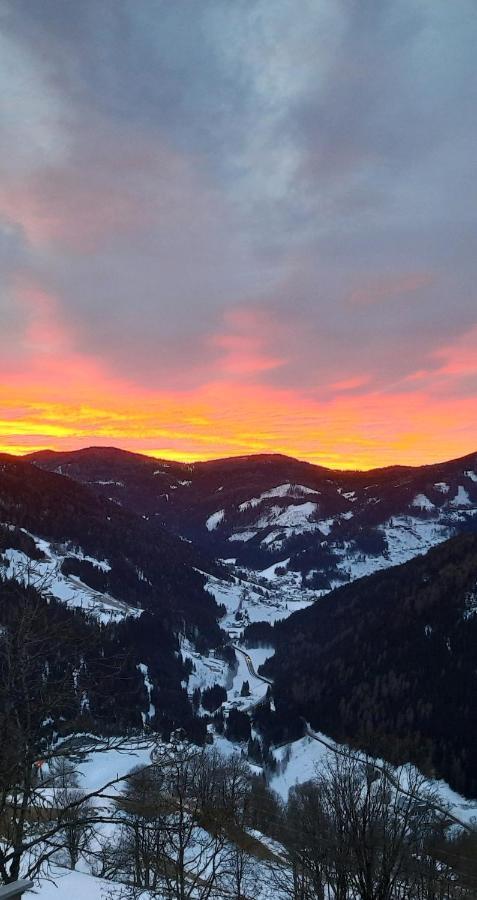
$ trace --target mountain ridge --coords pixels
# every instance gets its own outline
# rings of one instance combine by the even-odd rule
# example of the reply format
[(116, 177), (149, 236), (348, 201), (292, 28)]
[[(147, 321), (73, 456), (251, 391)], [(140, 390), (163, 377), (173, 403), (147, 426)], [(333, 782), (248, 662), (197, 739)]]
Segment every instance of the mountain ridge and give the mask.
[(282, 460), (305, 465), (318, 470), (341, 475), (358, 475), (362, 474), (366, 476), (394, 471), (413, 471), (462, 463), (470, 461), (477, 456), (477, 449), (458, 457), (453, 457), (436, 462), (412, 465), (397, 462), (384, 466), (373, 467), (366, 469), (342, 469), (319, 464), (287, 454), (283, 454), (279, 452), (265, 453), (255, 453), (233, 456), (221, 456), (207, 460), (195, 460), (188, 463), (149, 455), (141, 452), (128, 450), (114, 445), (91, 445), (91, 446), (69, 450), (56, 450), (47, 448), (20, 455), (3, 453), (3, 455), (34, 462), (61, 457), (71, 457), (76, 455), (93, 453), (98, 455), (117, 454), (139, 458), (144, 458), (149, 461), (183, 468), (194, 467), (210, 467), (216, 464), (231, 463), (245, 461), (271, 461)]
[(394, 466), (376, 470), (352, 472), (332, 470), (280, 455), (255, 455), (191, 464), (166, 462), (114, 448), (94, 448), (62, 453), (35, 454), (29, 464), (61, 473), (86, 484), (91, 490), (193, 542), (215, 558), (234, 559), (237, 565), (275, 576), (275, 568), (299, 574), (306, 586), (320, 592), (384, 566), (404, 561), (461, 531), (477, 527), (477, 453), (421, 467)]

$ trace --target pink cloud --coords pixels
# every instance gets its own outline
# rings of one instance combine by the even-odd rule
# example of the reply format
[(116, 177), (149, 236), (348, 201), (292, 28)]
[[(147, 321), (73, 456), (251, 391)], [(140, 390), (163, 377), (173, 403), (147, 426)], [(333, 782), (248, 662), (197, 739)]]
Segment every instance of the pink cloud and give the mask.
[(330, 386), (332, 390), (340, 392), (350, 391), (366, 386), (370, 381), (370, 376), (354, 376), (333, 382)]
[(255, 339), (239, 335), (216, 335), (211, 338), (211, 345), (224, 351), (223, 355), (218, 362), (218, 368), (224, 374), (237, 376), (241, 375), (246, 376), (278, 368), (286, 363), (285, 359), (268, 355), (262, 348), (263, 341), (259, 338)]
[(224, 316), (225, 332), (211, 335), (208, 340), (209, 345), (222, 352), (218, 359), (214, 361), (214, 369), (226, 376), (251, 376), (282, 367), (287, 363), (287, 358), (274, 353), (269, 349), (269, 345), (275, 342), (278, 325), (273, 322), (266, 310), (249, 307), (228, 309)]
[(458, 377), (466, 377), (470, 375), (477, 375), (477, 327), (474, 327), (453, 344), (446, 346), (435, 351), (433, 355), (441, 364), (438, 371), (442, 374)]

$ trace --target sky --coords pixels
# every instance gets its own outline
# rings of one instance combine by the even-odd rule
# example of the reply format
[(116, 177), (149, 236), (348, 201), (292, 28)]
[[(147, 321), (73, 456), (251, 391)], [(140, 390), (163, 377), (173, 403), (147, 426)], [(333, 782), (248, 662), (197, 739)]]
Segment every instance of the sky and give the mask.
[(88, 0), (0, 0), (0, 450), (12, 453), (109, 445), (185, 461), (262, 452), (282, 452), (335, 468), (364, 468), (396, 463), (423, 464), (477, 451), (477, 191), (476, 187), (477, 5), (472, 0)]

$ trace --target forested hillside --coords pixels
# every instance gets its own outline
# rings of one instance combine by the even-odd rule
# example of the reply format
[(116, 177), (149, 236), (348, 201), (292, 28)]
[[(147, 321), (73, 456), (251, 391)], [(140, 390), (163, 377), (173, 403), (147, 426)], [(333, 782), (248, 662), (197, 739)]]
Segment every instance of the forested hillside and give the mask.
[[(227, 637), (217, 623), (223, 611), (206, 588), (202, 567), (227, 577), (215, 563), (180, 538), (170, 535), (158, 526), (151, 529), (140, 517), (93, 493), (73, 480), (39, 470), (29, 464), (3, 455), (0, 460), (0, 625), (6, 625), (14, 597), (24, 598), (24, 592), (35, 589), (39, 599), (35, 607), (39, 621), (55, 613), (68, 619), (68, 633), (58, 635), (57, 661), (69, 660), (69, 636), (81, 630), (91, 636), (87, 639), (109, 663), (112, 672), (101, 708), (88, 696), (82, 708), (83, 719), (87, 711), (97, 729), (121, 729), (146, 726), (165, 734), (180, 724), (193, 737), (204, 740), (206, 724), (197, 722), (185, 688), (191, 665), (181, 657), (181, 636), (202, 650), (222, 647)], [(134, 696), (129, 701), (123, 678), (126, 671)], [(44, 656), (41, 665), (50, 666), (49, 657)], [(88, 664), (89, 675), (95, 672)]]
[[(204, 588), (205, 579), (200, 570), (228, 577), (210, 557), (187, 542), (169, 533), (157, 524), (152, 527), (139, 516), (94, 493), (71, 479), (47, 472), (3, 454), (0, 458), (0, 522), (20, 527), (46, 540), (64, 545), (65, 550), (79, 548), (83, 554), (107, 563), (107, 574), (103, 580), (103, 589), (134, 607), (146, 608), (161, 613), (175, 626), (179, 624), (197, 634), (201, 633), (212, 646), (223, 639), (216, 623), (220, 611), (212, 597)], [(83, 564), (81, 572), (87, 584), (91, 579), (91, 568)], [(102, 577), (99, 570), (95, 577)]]
[(314, 727), (340, 740), (382, 755), (393, 762), (412, 760), (427, 772), (444, 778), (456, 789), (470, 796), (477, 796), (477, 536), (468, 535), (455, 538), (404, 565), (375, 574), (328, 594), (310, 607), (275, 625), (276, 655), (266, 663), (265, 672), (274, 679), (273, 693), (277, 714), (260, 712), (261, 729), (278, 740), (281, 732), (299, 731), (301, 716)]

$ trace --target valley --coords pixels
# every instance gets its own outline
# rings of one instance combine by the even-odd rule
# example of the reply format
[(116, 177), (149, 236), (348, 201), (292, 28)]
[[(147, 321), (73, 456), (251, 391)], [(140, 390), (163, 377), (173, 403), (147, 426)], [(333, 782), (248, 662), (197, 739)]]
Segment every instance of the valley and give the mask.
[[(331, 771), (340, 758), (364, 767), (370, 753), (399, 793), (410, 778), (419, 780), (421, 792), (435, 794), (434, 807), (465, 832), (477, 816), (472, 736), (474, 732), (475, 598), (477, 578), (477, 456), (414, 471), (386, 470), (370, 473), (335, 473), (285, 458), (250, 458), (189, 466), (165, 464), (117, 451), (92, 450), (57, 459), (57, 454), (39, 454), (29, 461), (3, 456), (0, 468), (0, 565), (4, 622), (15, 622), (15, 601), (32, 610), (31, 629), (45, 603), (45, 665), (52, 671), (56, 610), (65, 609), (72, 634), (88, 629), (90, 648), (97, 647), (114, 671), (115, 655), (124, 671), (115, 685), (108, 672), (94, 687), (91, 678), (98, 669), (97, 651), (85, 655), (80, 638), (74, 653), (65, 637), (64, 653), (72, 659), (70, 705), (47, 715), (36, 736), (43, 755), (57, 754), (66, 733), (97, 735), (83, 746), (80, 737), (72, 756), (82, 789), (102, 794), (101, 783), (118, 782), (112, 793), (121, 798), (130, 770), (140, 763), (148, 772), (157, 754), (183, 754), (185, 747), (204, 746), (206, 754), (218, 753), (225, 767), (240, 758), (249, 774), (284, 802), (318, 772)], [(263, 853), (285, 852), (274, 834), (248, 826)], [(95, 876), (102, 891), (101, 870), (84, 859), (83, 877)], [(259, 900), (279, 897), (278, 887), (254, 895)], [(257, 879), (263, 863), (248, 861)], [(161, 492), (151, 491), (151, 481), (161, 480)], [(467, 722), (467, 736), (458, 731), (457, 722)], [(197, 833), (199, 843), (208, 844), (209, 838)], [(412, 763), (405, 777), (399, 766)], [(109, 800), (102, 815), (112, 816)]]

